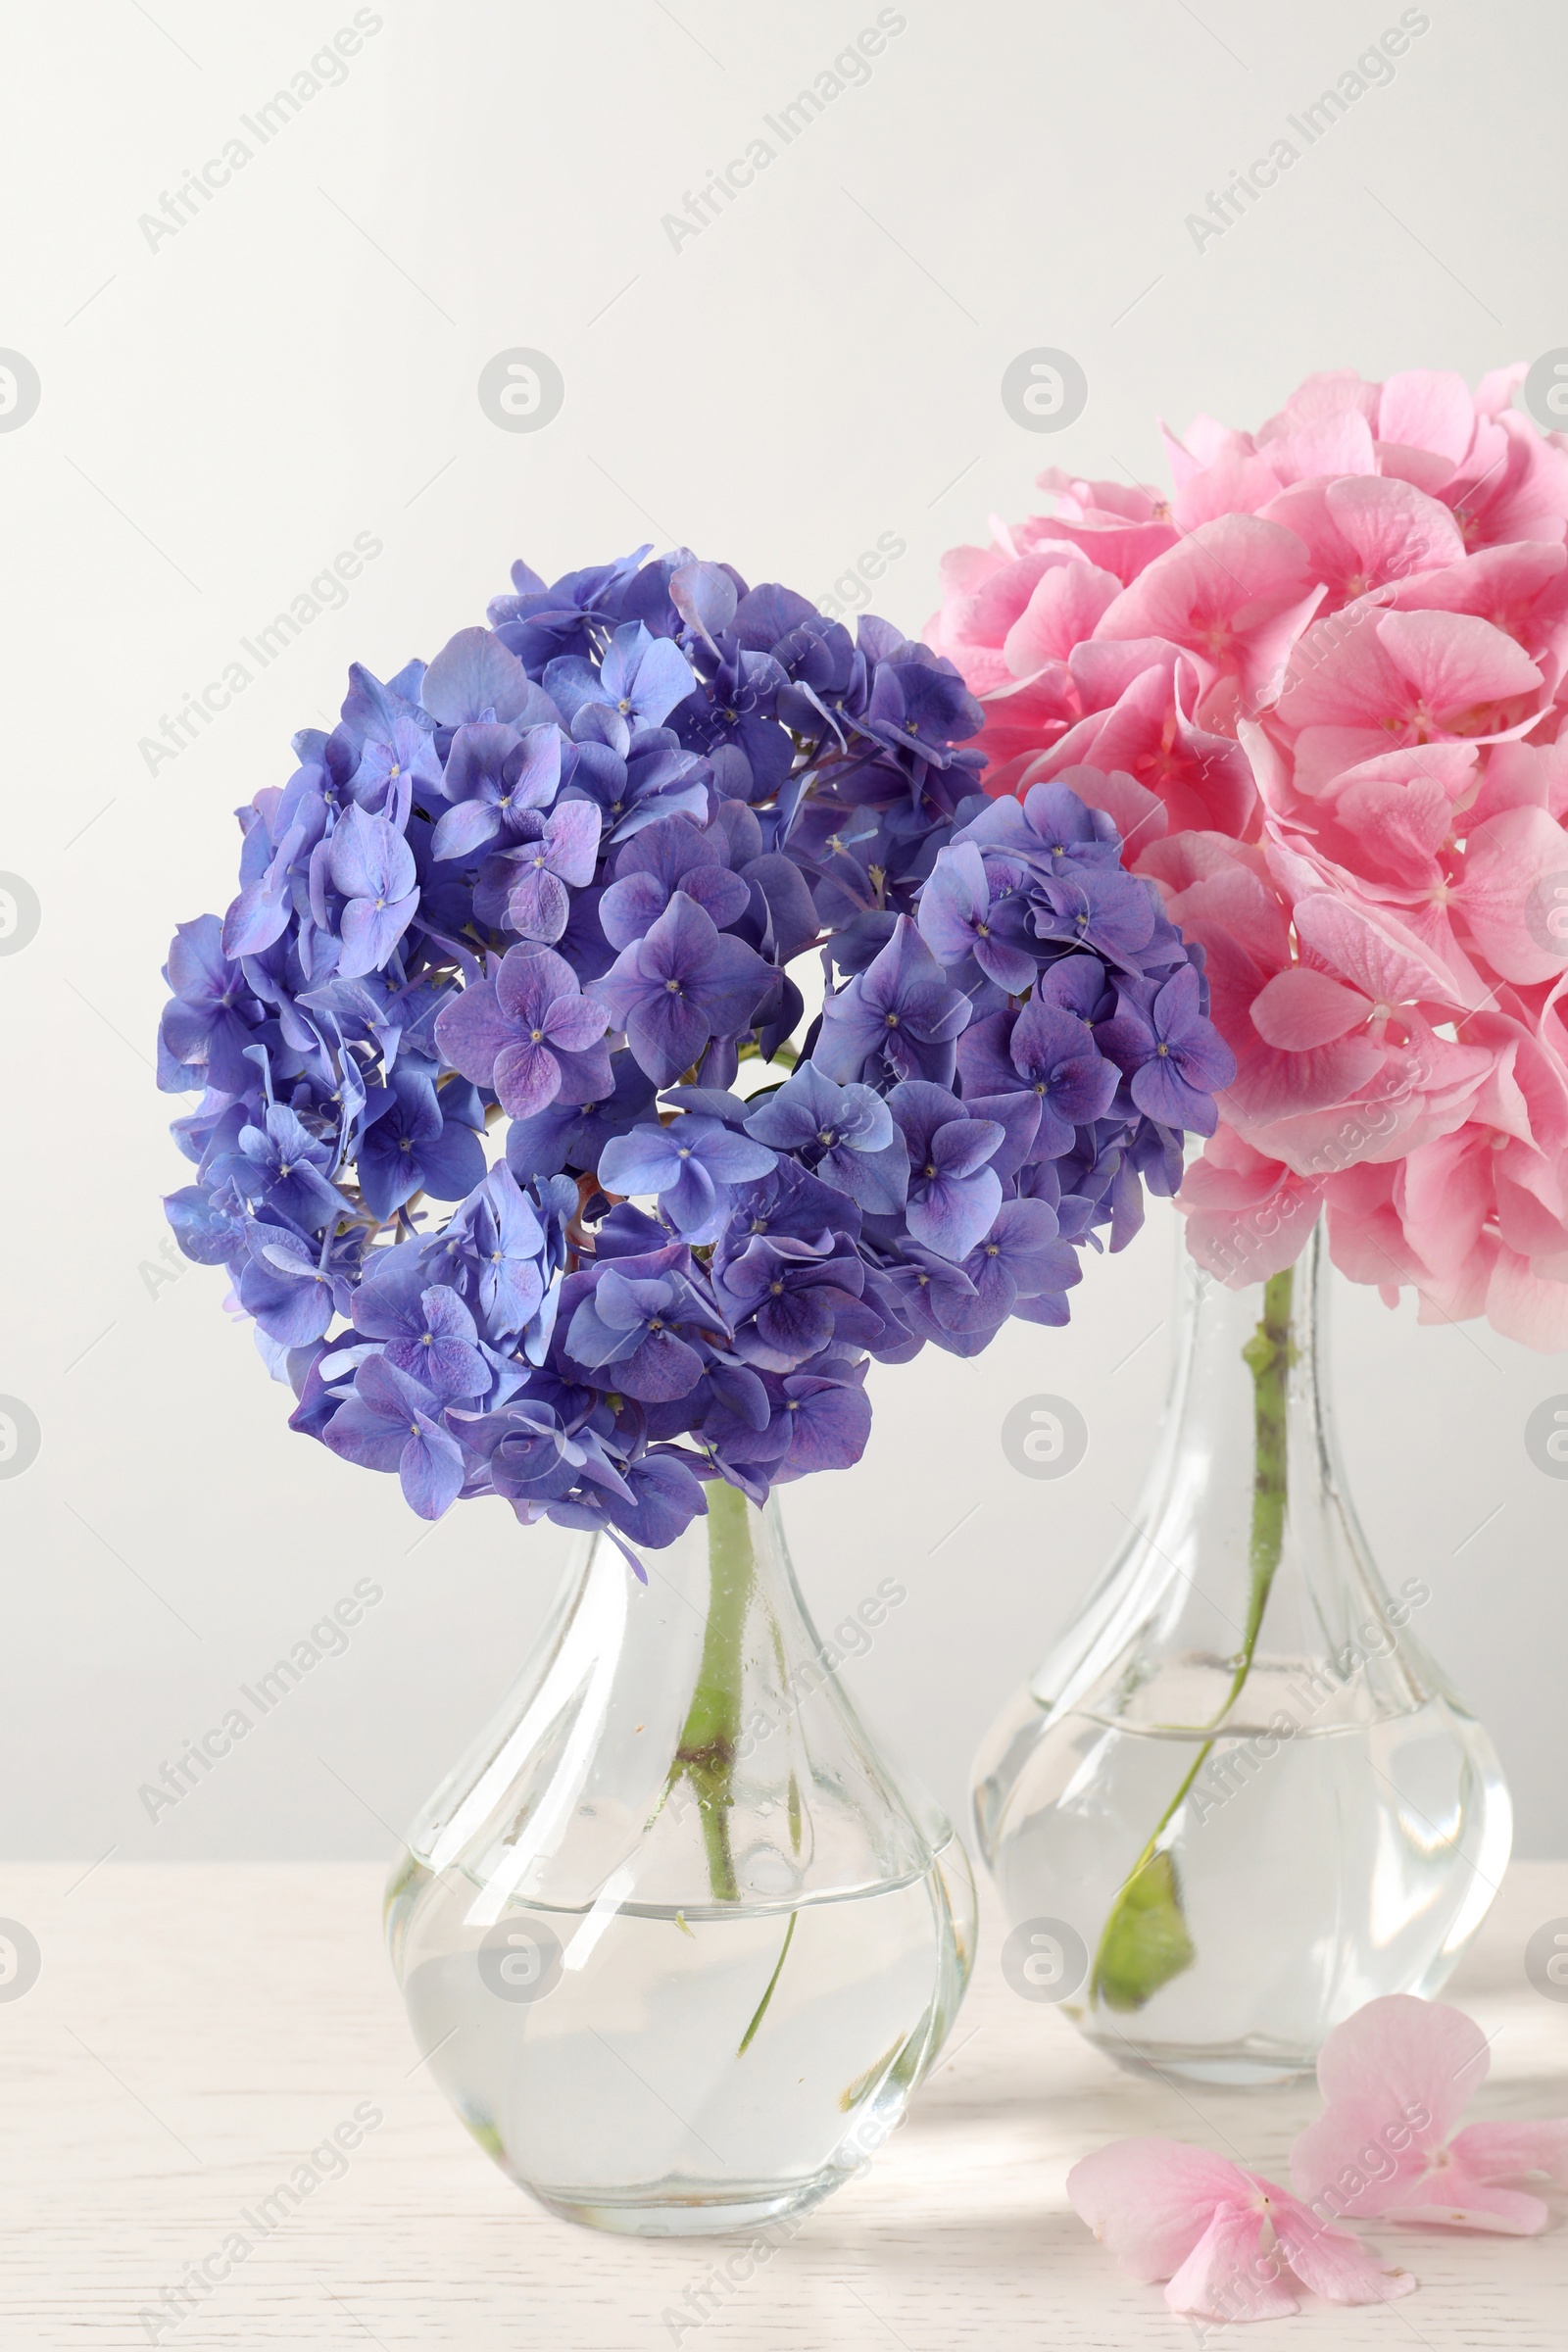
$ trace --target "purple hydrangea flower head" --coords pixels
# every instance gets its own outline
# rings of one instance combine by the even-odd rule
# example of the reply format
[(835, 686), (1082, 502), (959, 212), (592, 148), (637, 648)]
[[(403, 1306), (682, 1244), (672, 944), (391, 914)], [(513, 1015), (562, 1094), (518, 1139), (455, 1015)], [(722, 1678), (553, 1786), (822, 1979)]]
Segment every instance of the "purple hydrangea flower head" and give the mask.
[(623, 1050), (609, 1054), (612, 1083), (601, 1099), (578, 1104), (557, 1101), (533, 1116), (513, 1121), (507, 1136), (508, 1164), (519, 1181), (557, 1174), (564, 1169), (587, 1172), (598, 1167), (603, 1150), (612, 1138), (631, 1132), (650, 1113), (658, 1089), (630, 1052)]
[(954, 664), (916, 642), (900, 645), (890, 658), (877, 663), (870, 699), (858, 724), (867, 734), (896, 751), (915, 750), (922, 760), (946, 767), (956, 757), (953, 747), (979, 732), (984, 716)]
[(252, 1221), (244, 1237), (249, 1255), (236, 1284), (240, 1302), (269, 1337), (292, 1348), (308, 1345), (325, 1334), (334, 1317), (349, 1313), (363, 1233), (340, 1240), (300, 1234), (290, 1227), (259, 1219)]
[[(654, 561), (646, 550), (547, 582), (521, 564), (489, 618), (383, 680), (356, 665), (336, 727), (294, 737), (295, 768), (241, 809), (238, 890), (225, 913), (179, 926), (171, 954), (157, 1077), (199, 1100), (173, 1122), (193, 1177), (167, 1204), (183, 1251), (226, 1270), (263, 1358), (297, 1399), (290, 1427), (400, 1481), (420, 1514), (499, 1494), (518, 1516), (605, 1533), (627, 1552), (673, 1542), (720, 1476), (760, 1501), (775, 1483), (858, 1459), (869, 1425), (866, 1363), (903, 1363), (928, 1345), (971, 1356), (1008, 1317), (1061, 1323), (1082, 1249), (1129, 1242), (1149, 1192), (1174, 1190), (1185, 1133), (1206, 1132), (1231, 1063), (1208, 1022), (1202, 960), (1133, 874), (1088, 769), (996, 802), (975, 791), (981, 712), (953, 664), (867, 613), (849, 631), (793, 591), (677, 549)], [(808, 1023), (801, 959), (821, 953), (827, 989), (820, 1022)]]
[(624, 597), (649, 550), (646, 546), (623, 560), (567, 573), (549, 586), (521, 561), (511, 567), (514, 593), (493, 600), (486, 614), (502, 643), (522, 662), (530, 676), (537, 678), (555, 657), (569, 654), (591, 655), (619, 617)]
[(523, 1338), (530, 1362), (542, 1362), (551, 1332), (541, 1314), (550, 1291), (549, 1241), (535, 1201), (524, 1193), (507, 1165), (491, 1170), (463, 1202), (440, 1236), (423, 1246), (420, 1264), (462, 1294), (490, 1344), (499, 1347), (510, 1339)]
[(589, 802), (567, 800), (539, 821), (538, 837), (511, 853), (509, 861), (514, 876), (507, 902), (507, 924), (524, 940), (552, 944), (562, 940), (571, 912), (567, 884), (581, 889), (594, 880), (602, 823), (601, 811)]
[(445, 1398), (483, 1396), (492, 1385), (492, 1372), (480, 1351), (475, 1321), (456, 1290), (444, 1282), (432, 1283), (419, 1244), (406, 1241), (393, 1249), (374, 1251), (351, 1304), (352, 1324), (363, 1337), (383, 1342), (388, 1361)]
[(833, 1344), (857, 1346), (881, 1336), (881, 1320), (862, 1302), (866, 1268), (852, 1243), (825, 1231), (814, 1243), (787, 1236), (757, 1237), (738, 1254), (727, 1259), (714, 1291), (734, 1326), (734, 1349), (746, 1362), (776, 1374), (793, 1373)]
[(1152, 886), (1118, 869), (1047, 880), (1033, 899), (1033, 926), (1040, 939), (1084, 948), (1121, 968), (1139, 969), (1139, 954), (1153, 938), (1157, 909)]
[(736, 579), (723, 565), (692, 560), (675, 566), (664, 585), (667, 602), (690, 634), (716, 656), (721, 638), (729, 631), (736, 612), (740, 593)]
[(486, 1466), (488, 1488), (508, 1500), (524, 1523), (544, 1516), (584, 1482), (634, 1502), (634, 1492), (614, 1466), (597, 1434), (582, 1425), (570, 1433), (556, 1408), (545, 1399), (518, 1396), (491, 1413), (471, 1418), (455, 1413), (465, 1446)]
[(524, 727), (558, 716), (550, 698), (542, 693), (514, 655), (490, 629), (471, 627), (457, 632), (430, 663), (422, 678), (421, 699), (424, 710), (441, 725), (456, 729), (474, 722), (514, 723)]
[(614, 1387), (633, 1397), (661, 1402), (687, 1394), (703, 1374), (706, 1348), (727, 1332), (710, 1298), (699, 1291), (690, 1274), (689, 1252), (682, 1244), (672, 1244), (667, 1250), (610, 1262), (586, 1277), (588, 1289), (574, 1307), (563, 1344), (566, 1362), (592, 1371), (612, 1366)]
[(860, 1459), (871, 1429), (871, 1409), (863, 1389), (854, 1381), (803, 1372), (785, 1377), (778, 1383), (774, 1427), (784, 1433), (784, 1446), (770, 1467), (772, 1483), (786, 1483), (821, 1470), (848, 1468)]
[(600, 807), (604, 838), (624, 841), (650, 824), (679, 813), (705, 823), (710, 813), (709, 770), (698, 756), (680, 746), (677, 736), (668, 729), (649, 729), (634, 740), (624, 719), (602, 704), (584, 704), (572, 724), (576, 760), (565, 797), (590, 799)]
[(349, 691), (342, 708), (342, 722), (325, 749), (329, 773), (345, 790), (331, 794), (339, 805), (350, 801), (371, 814), (380, 812), (407, 781), (438, 785), (440, 770), (434, 752), (432, 720), (416, 700), (422, 672), (416, 667), (386, 685), (361, 664), (351, 666)]
[(238, 1095), (253, 1076), (242, 1055), (255, 1041), (261, 1011), (237, 962), (223, 954), (220, 919), (210, 913), (176, 927), (165, 975), (173, 993), (160, 1020), (160, 1085), (173, 1092), (209, 1085)]
[(1013, 1314), (1020, 1298), (1059, 1296), (1082, 1279), (1077, 1255), (1070, 1244), (1061, 1239), (1057, 1213), (1048, 1202), (1033, 1198), (1004, 1200), (991, 1228), (962, 1262), (973, 1284), (979, 1323), (993, 1329)]
[(260, 1124), (245, 1125), (238, 1135), (237, 1150), (222, 1156), (210, 1171), (217, 1184), (230, 1183), (240, 1198), (264, 1204), (307, 1232), (317, 1233), (348, 1213), (348, 1201), (325, 1175), (335, 1159), (331, 1149), (309, 1131), (295, 1111), (275, 1102), (266, 1108)]
[(446, 1400), (481, 1396), (492, 1387), (492, 1373), (478, 1348), (474, 1319), (455, 1290), (439, 1283), (419, 1294), (418, 1312), (409, 1319), (413, 1327), (388, 1340), (383, 1351), (387, 1364), (420, 1382), (432, 1394)]

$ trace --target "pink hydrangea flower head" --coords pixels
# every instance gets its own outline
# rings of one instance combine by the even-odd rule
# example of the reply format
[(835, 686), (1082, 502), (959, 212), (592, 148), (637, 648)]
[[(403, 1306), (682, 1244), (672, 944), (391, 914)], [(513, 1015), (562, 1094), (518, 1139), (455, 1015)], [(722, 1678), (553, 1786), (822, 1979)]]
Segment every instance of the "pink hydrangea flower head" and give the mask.
[(984, 789), (1001, 799), (1059, 778), (1116, 821), (1128, 865), (1156, 882), (1173, 919), (1203, 945), (1213, 1014), (1238, 1067), (1219, 1103), (1223, 1124), (1181, 1195), (1193, 1250), (1213, 1268), (1289, 1264), (1310, 1205), (1326, 1209), (1335, 1263), (1393, 1298), (1414, 1286), (1426, 1320), (1485, 1314), (1499, 1331), (1544, 1349), (1568, 1346), (1568, 437), (1542, 433), (1510, 405), (1523, 370), (1508, 367), (1471, 389), (1452, 371), (1409, 369), (1377, 384), (1345, 369), (1310, 377), (1253, 433), (1202, 416), (1180, 437), (1166, 432), (1174, 493), (1047, 472), (1055, 509), (949, 558), (929, 640), (956, 662), (986, 712)]

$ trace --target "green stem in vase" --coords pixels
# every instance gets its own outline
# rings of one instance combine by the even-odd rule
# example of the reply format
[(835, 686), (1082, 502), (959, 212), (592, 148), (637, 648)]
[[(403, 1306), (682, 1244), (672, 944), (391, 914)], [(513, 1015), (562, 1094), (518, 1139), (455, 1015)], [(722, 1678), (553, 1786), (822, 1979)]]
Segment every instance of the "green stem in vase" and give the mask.
[(670, 1783), (685, 1776), (698, 1802), (712, 1895), (719, 1901), (739, 1900), (729, 1831), (733, 1772), (742, 1726), (744, 1635), (756, 1575), (747, 1498), (735, 1488), (717, 1478), (707, 1485), (710, 1584), (709, 1610), (698, 1679), (671, 1770)]
[(1162, 1985), (1194, 1964), (1197, 1956), (1187, 1924), (1174, 1855), (1160, 1843), (1218, 1741), (1216, 1729), (1234, 1706), (1250, 1677), (1269, 1594), (1281, 1559), (1288, 1495), (1287, 1410), (1289, 1371), (1297, 1353), (1291, 1333), (1296, 1269), (1287, 1267), (1264, 1284), (1262, 1317), (1242, 1353), (1254, 1379), (1254, 1469), (1250, 1546), (1250, 1596), (1242, 1643), (1228, 1692), (1207, 1727), (1212, 1735), (1203, 1742), (1120, 1890), (1102, 1931), (1091, 1978), (1091, 1997), (1102, 2006), (1124, 2013), (1141, 2009)]

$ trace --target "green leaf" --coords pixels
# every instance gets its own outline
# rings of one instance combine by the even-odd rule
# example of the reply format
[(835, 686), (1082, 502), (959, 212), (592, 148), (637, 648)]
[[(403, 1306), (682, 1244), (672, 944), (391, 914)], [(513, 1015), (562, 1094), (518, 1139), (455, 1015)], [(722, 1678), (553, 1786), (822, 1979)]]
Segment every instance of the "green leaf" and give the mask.
[(1108, 2008), (1125, 2013), (1141, 2009), (1165, 1984), (1194, 1964), (1196, 1952), (1183, 1912), (1179, 1882), (1172, 1854), (1160, 1850), (1144, 1862), (1125, 1884), (1107, 1919), (1097, 1956), (1092, 1990), (1094, 1997)]

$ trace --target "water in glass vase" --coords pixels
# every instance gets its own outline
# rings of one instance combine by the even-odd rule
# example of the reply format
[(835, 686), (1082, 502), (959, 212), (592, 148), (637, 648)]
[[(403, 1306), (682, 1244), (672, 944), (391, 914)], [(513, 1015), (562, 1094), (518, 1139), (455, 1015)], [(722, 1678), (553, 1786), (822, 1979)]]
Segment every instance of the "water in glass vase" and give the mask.
[[(612, 2228), (646, 2228), (661, 2212), (683, 2227), (718, 2230), (811, 2202), (866, 2162), (896, 2122), (960, 1993), (963, 1967), (944, 1872), (952, 1848), (922, 1876), (784, 1906), (762, 1902), (564, 1912), (512, 1906), (498, 1924), (524, 1957), (518, 1998), (501, 1997), (476, 1964), (475, 1886), (423, 1876), (410, 1884), (404, 1989), (415, 2033), (467, 2128), (517, 2182), (560, 2212)], [(933, 1950), (945, 1956), (933, 1986)]]
[(994, 1729), (976, 1766), (975, 1824), (1009, 1916), (1074, 1958), (1080, 1983), (1054, 1979), (1062, 2005), (1086, 2036), (1126, 2067), (1203, 2082), (1257, 2083), (1311, 2071), (1326, 2032), (1370, 1998), (1393, 1992), (1436, 1993), (1486, 1915), (1508, 1858), (1512, 1812), (1493, 1747), (1420, 1642), (1414, 1626), (1434, 1590), (1418, 1572), (1389, 1591), (1373, 1563), (1348, 1494), (1318, 1358), (1329, 1268), (1316, 1233), (1299, 1267), (1232, 1291), (1186, 1265), (1187, 1328), (1160, 1450), (1120, 1556), (1077, 1622)]
[[(646, 1586), (608, 1537), (587, 1544), (514, 1694), (416, 1825), (388, 1890), (388, 1941), (419, 2049), (473, 2136), (518, 2184), (573, 2221), (645, 2235), (737, 2230), (815, 2203), (875, 2154), (941, 2046), (965, 1988), (973, 1952), (974, 1891), (964, 1849), (928, 1799), (892, 1780), (837, 1683), (837, 1653), (817, 1640), (792, 1577), (775, 1501), (763, 1513), (715, 1481), (704, 1520), (667, 1550), (645, 1554)], [(861, 1625), (884, 1617), (897, 1579), (882, 1579)]]
[[(1201, 1728), (1219, 1713), (1232, 1678), (1227, 1662), (1183, 1660), (1143, 1686), (1135, 1722), (1082, 1709), (1054, 1722), (1019, 1780), (994, 1868), (1009, 1918), (1045, 1913), (1077, 1925), (1089, 1956), (1088, 1981), (1064, 2006), (1089, 2039), (1124, 2066), (1205, 2082), (1266, 2082), (1308, 2070), (1333, 2024), (1389, 1988), (1435, 1992), (1485, 1912), (1507, 1852), (1497, 1841), (1499, 1790), (1490, 1741), (1452, 1701), (1435, 1695), (1396, 1711), (1351, 1712), (1323, 1696), (1320, 1661), (1270, 1659), (1254, 1667), (1244, 1698), (1218, 1737)], [(1179, 1924), (1192, 1955), (1143, 1998), (1127, 1997), (1103, 1934), (1146, 1842), (1141, 1832), (1161, 1819), (1186, 1782), (1180, 1828), (1162, 1843), (1179, 1892)]]

